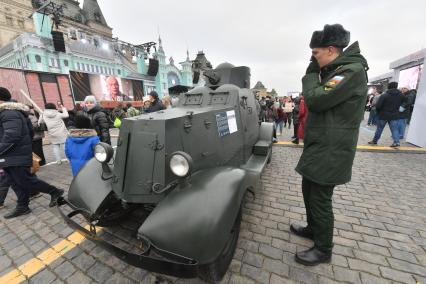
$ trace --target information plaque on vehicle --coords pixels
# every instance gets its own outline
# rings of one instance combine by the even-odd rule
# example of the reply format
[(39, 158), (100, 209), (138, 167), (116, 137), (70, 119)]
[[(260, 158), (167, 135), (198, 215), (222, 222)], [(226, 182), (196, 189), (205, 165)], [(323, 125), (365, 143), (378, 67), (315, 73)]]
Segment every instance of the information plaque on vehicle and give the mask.
[(219, 136), (222, 137), (226, 136), (238, 131), (238, 129), (235, 112), (236, 111), (232, 110), (230, 111), (217, 113), (216, 116), (217, 125), (218, 129)]

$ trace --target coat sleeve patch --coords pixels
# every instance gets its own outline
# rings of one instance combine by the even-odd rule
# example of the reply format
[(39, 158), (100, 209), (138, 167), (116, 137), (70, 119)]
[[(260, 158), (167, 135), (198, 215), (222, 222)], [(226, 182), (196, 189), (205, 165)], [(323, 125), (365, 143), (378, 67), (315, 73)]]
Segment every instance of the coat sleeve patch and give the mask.
[(331, 79), (325, 83), (325, 90), (328, 91), (332, 89), (338, 85), (345, 77), (340, 75), (336, 75), (338, 76), (335, 76)]

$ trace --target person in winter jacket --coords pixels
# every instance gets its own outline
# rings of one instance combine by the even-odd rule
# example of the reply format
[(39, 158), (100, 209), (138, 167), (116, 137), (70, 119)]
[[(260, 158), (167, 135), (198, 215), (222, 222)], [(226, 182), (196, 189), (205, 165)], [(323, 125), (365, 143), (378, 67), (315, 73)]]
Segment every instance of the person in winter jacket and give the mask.
[(267, 122), (267, 103), (265, 97), (263, 97), (259, 100), (260, 110), (260, 115), (259, 115), (261, 123), (262, 122)]
[(376, 89), (373, 94), (373, 97), (371, 101), (369, 118), (368, 119), (367, 124), (368, 126), (377, 124), (377, 114), (376, 105), (381, 95)]
[(280, 105), (279, 103), (273, 106), (275, 128), (280, 131), (276, 134), (279, 136), (282, 135), (284, 119), (285, 119), (285, 114), (283, 109)]
[(398, 130), (399, 132), (400, 139), (404, 139), (406, 126), (409, 118), (410, 117), (411, 107), (414, 103), (414, 94), (406, 87), (400, 88), (402, 93), (405, 97), (405, 101), (401, 106), (399, 110)]
[(293, 125), (294, 129), (292, 139), (296, 139), (297, 138), (297, 134), (299, 123), (299, 117), (300, 101), (300, 97), (298, 97), (294, 99), (294, 108), (292, 113)]
[(6, 89), (0, 87), (0, 166), (3, 170), (7, 180), (2, 183), (3, 186), (11, 186), (17, 197), (17, 205), (15, 209), (3, 217), (8, 219), (31, 213), (29, 202), (29, 196), (31, 191), (50, 194), (51, 198), (49, 207), (55, 206), (59, 197), (63, 195), (63, 190), (59, 189), (40, 180), (29, 171), (32, 164), (32, 138), (34, 134), (31, 122), (28, 117), (29, 108), (23, 104), (10, 102), (11, 98), (10, 92)]
[(414, 106), (416, 101), (417, 91), (416, 89), (411, 89), (409, 95), (409, 101), (411, 101), (412, 102), (410, 106), (410, 111), (409, 116), (407, 121), (407, 125), (411, 124), (410, 123), (414, 108)]
[(43, 148), (43, 139), (45, 135), (43, 126), (38, 123), (39, 119), (40, 118), (37, 118), (33, 108), (29, 107), (30, 108), (29, 117), (31, 121), (34, 133), (34, 136), (32, 140), (32, 149), (35, 154), (40, 157), (41, 160), (39, 164), (42, 166), (46, 164)]
[(111, 140), (109, 130), (109, 124), (108, 119), (106, 115), (101, 108), (97, 103), (95, 96), (86, 96), (84, 102), (85, 106), (84, 109), (91, 121), (91, 123), (97, 134), (101, 142), (108, 143), (106, 144), (111, 144)]
[(143, 104), (142, 111), (143, 113), (147, 113), (147, 111), (150, 107), (151, 105), (151, 101), (149, 96), (144, 96), (143, 99)]
[(295, 130), (296, 136), (297, 137), (291, 141), (295, 144), (299, 144), (299, 141), (304, 139), (304, 131), (308, 115), (308, 109), (306, 106), (305, 101), (303, 95), (300, 96), (299, 104), (298, 121), (298, 125), (297, 130)]
[(400, 118), (400, 107), (405, 103), (407, 99), (398, 89), (398, 82), (391, 82), (388, 86), (388, 90), (385, 94), (381, 96), (376, 105), (376, 109), (378, 113), (379, 120), (378, 120), (375, 134), (373, 140), (367, 143), (376, 146), (386, 125), (388, 123), (392, 134), (393, 143), (390, 147), (396, 148), (400, 146), (400, 135), (398, 126), (398, 122)]
[(134, 107), (133, 107), (131, 103), (127, 103), (127, 108), (126, 117), (132, 117), (140, 115), (140, 111)]
[(79, 171), (86, 163), (86, 162), (94, 157), (94, 148), (100, 141), (95, 130), (92, 127), (90, 119), (83, 113), (81, 112), (76, 114), (75, 119), (75, 129), (71, 129), (68, 137), (65, 144), (65, 153), (70, 162), (71, 167), (73, 176), (76, 176)]
[(313, 240), (314, 246), (306, 251), (297, 251), (295, 260), (302, 264), (311, 266), (331, 261), (333, 242), (334, 219), (332, 201), (333, 192), (336, 185), (348, 183), (351, 179), (352, 169), (359, 133), (360, 124), (363, 119), (367, 92), (367, 75), (368, 65), (366, 60), (361, 54), (358, 41), (348, 47), (350, 40), (350, 33), (339, 24), (325, 25), (323, 30), (313, 32), (310, 44), (312, 51), (311, 61), (302, 80), (302, 89), (305, 103), (309, 111), (304, 132), (304, 149), (297, 166), (296, 170), (302, 177), (302, 191), (306, 210), (307, 226), (291, 224), (290, 229), (293, 234)]
[(53, 152), (57, 163), (61, 165), (63, 154), (63, 149), (66, 139), (68, 135), (68, 131), (63, 120), (69, 116), (67, 111), (65, 107), (61, 105), (58, 105), (61, 109), (62, 112), (59, 112), (56, 107), (53, 103), (47, 103), (45, 106), (45, 110), (39, 119), (38, 123), (40, 124), (45, 123), (47, 127), (48, 139), (53, 147)]
[(291, 128), (292, 114), (294, 108), (294, 104), (291, 99), (292, 98), (288, 98), (286, 102), (284, 104), (284, 110), (286, 119), (284, 122), (284, 128), (288, 122), (288, 126), (289, 130)]
[(161, 101), (162, 101), (162, 103), (164, 107), (164, 109), (167, 109), (172, 108), (171, 97), (169, 96), (164, 96)]
[(163, 110), (165, 109), (161, 101), (158, 96), (157, 92), (153, 91), (151, 92), (150, 92), (148, 96), (149, 96), (151, 101), (151, 106), (145, 111), (148, 113), (154, 112), (158, 111)]

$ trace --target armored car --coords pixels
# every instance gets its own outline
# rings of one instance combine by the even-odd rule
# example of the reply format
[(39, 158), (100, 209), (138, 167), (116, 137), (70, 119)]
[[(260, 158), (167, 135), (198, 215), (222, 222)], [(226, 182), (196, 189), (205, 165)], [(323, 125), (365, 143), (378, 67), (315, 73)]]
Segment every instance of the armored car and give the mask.
[[(59, 201), (59, 212), (70, 226), (126, 262), (151, 271), (186, 278), (199, 277), (210, 282), (218, 281), (224, 276), (233, 257), (238, 237), (244, 197), (248, 191), (254, 190), (266, 165), (271, 158), (273, 127), (271, 123), (259, 123), (258, 105), (250, 88), (250, 69), (246, 67), (235, 67), (227, 62), (204, 74), (207, 78), (206, 86), (195, 88), (179, 96), (177, 106), (166, 110), (145, 114), (124, 120), (121, 126), (116, 149), (101, 142), (95, 147), (95, 157), (85, 165), (71, 183), (67, 198)], [(99, 236), (99, 227), (117, 225), (136, 208), (147, 210), (147, 215), (135, 233), (142, 249), (137, 252), (121, 248)], [(82, 215), (88, 224), (84, 226), (75, 219), (77, 215)]]

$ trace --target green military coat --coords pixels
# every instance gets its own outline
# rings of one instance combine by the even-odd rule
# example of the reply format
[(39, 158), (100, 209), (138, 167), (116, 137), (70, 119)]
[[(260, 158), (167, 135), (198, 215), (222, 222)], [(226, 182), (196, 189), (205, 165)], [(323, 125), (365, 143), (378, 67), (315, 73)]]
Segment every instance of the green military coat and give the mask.
[(309, 180), (322, 185), (335, 185), (347, 183), (351, 180), (352, 167), (357, 145), (360, 124), (363, 118), (367, 94), (367, 73), (368, 67), (367, 62), (360, 52), (358, 41), (348, 47), (338, 58), (321, 69), (321, 74), (315, 73), (306, 74), (302, 79), (305, 102), (309, 112), (305, 128), (304, 145), (304, 150), (297, 166), (296, 171)]

